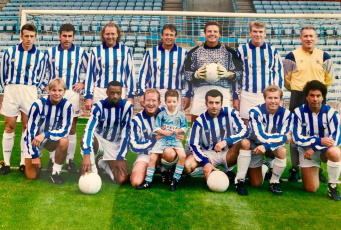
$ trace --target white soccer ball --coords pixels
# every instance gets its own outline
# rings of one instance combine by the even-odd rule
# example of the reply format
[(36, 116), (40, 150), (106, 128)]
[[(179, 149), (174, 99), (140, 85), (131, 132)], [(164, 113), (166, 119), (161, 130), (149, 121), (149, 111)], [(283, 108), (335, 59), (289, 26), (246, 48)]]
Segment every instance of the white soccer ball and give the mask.
[(216, 63), (211, 63), (207, 65), (206, 66), (206, 81), (212, 83), (217, 82), (219, 80), (218, 75), (218, 71), (217, 73), (218, 68), (218, 64)]
[(211, 191), (218, 192), (224, 192), (228, 189), (229, 185), (229, 180), (227, 176), (224, 172), (220, 171), (212, 171), (207, 180), (207, 185)]
[(96, 194), (101, 188), (102, 183), (101, 178), (97, 173), (96, 173), (90, 172), (92, 173), (87, 173), (79, 178), (79, 183), (78, 183), (80, 191), (86, 194)]

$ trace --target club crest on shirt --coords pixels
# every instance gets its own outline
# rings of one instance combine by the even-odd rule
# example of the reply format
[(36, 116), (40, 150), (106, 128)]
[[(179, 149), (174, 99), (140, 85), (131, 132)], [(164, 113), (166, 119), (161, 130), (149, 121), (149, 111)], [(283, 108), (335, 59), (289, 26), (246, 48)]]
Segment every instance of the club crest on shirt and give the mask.
[(11, 62), (15, 62), (16, 59), (11, 59)]
[(51, 62), (56, 62), (56, 59), (52, 59)]
[(315, 61), (317, 62), (315, 63), (320, 64), (320, 61), (318, 60)]
[(243, 58), (246, 60), (250, 58), (247, 56)]
[(307, 123), (302, 123), (302, 126), (307, 126)]
[(152, 60), (154, 61), (152, 62), (157, 62), (158, 60), (158, 58), (156, 58)]
[(71, 67), (72, 67), (73, 63), (69, 63), (68, 66)]
[(98, 57), (97, 60), (102, 60), (102, 57)]

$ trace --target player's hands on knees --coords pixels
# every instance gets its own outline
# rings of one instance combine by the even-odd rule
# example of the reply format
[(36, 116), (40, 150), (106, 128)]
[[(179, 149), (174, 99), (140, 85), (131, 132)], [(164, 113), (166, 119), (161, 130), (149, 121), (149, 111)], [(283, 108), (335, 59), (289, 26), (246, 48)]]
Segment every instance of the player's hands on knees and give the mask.
[(114, 160), (113, 162), (114, 170), (118, 171), (121, 176), (124, 176), (128, 174), (128, 168), (125, 160)]
[(32, 142), (32, 146), (34, 147), (38, 147), (38, 149), (45, 138), (45, 134), (43, 133), (42, 133), (36, 136), (35, 137)]
[(262, 145), (260, 145), (256, 147), (253, 151), (255, 154), (264, 154), (266, 151), (265, 147)]
[(38, 158), (32, 159), (32, 166), (37, 169), (40, 169), (41, 167), (41, 160), (39, 156)]
[(85, 99), (84, 105), (87, 110), (91, 110), (93, 104), (93, 100), (91, 99)]
[(314, 154), (314, 150), (311, 148), (309, 148), (309, 149), (305, 151), (304, 156), (305, 159), (311, 160)]
[(225, 146), (226, 148), (227, 143), (224, 139), (223, 141), (217, 143), (215, 146), (214, 150), (217, 152), (223, 151), (222, 150)]
[(287, 144), (292, 143), (292, 132), (291, 131), (285, 134), (287, 137), (287, 141), (286, 142)]
[(84, 154), (81, 168), (81, 174), (84, 175), (86, 175), (84, 174), (92, 171), (91, 166), (90, 154)]
[(324, 137), (322, 138), (321, 139), (321, 144), (325, 146), (330, 147), (334, 146), (335, 142), (332, 138), (328, 137)]
[(219, 170), (210, 163), (207, 163), (203, 168), (203, 172), (206, 179), (207, 180), (212, 171), (217, 171)]
[(84, 84), (80, 82), (77, 83), (73, 85), (72, 84), (73, 91), (79, 93), (83, 88), (84, 90)]

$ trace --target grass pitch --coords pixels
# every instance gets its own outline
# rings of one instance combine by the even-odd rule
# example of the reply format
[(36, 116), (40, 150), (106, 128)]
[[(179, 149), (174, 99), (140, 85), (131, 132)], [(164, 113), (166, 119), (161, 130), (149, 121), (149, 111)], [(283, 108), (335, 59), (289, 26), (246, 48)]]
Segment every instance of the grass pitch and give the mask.
[[(78, 188), (78, 180), (80, 175), (63, 172), (62, 177), (66, 179), (66, 183), (62, 185), (54, 185), (49, 179), (49, 174), (43, 170), (38, 180), (28, 181), (18, 170), (13, 169), (11, 173), (5, 176), (0, 176), (0, 229), (134, 229), (279, 229), (341, 229), (341, 202), (334, 202), (326, 196), (327, 184), (322, 184), (317, 192), (313, 194), (304, 192), (301, 183), (295, 183), (283, 182), (281, 186), (283, 190), (283, 196), (276, 196), (268, 190), (269, 182), (265, 181), (261, 188), (252, 188), (247, 184), (249, 195), (245, 197), (237, 195), (232, 185), (225, 193), (214, 193), (209, 191), (203, 178), (189, 178), (180, 182), (178, 191), (171, 193), (168, 186), (161, 184), (160, 177), (156, 176), (152, 189), (138, 191), (130, 185), (117, 186), (106, 175), (102, 175), (103, 186), (97, 195), (86, 195), (81, 193)], [(18, 167), (20, 155), (20, 125), (17, 124), (15, 146), (11, 160), (11, 167)], [(86, 120), (80, 120), (77, 133), (79, 140), (85, 127)], [(130, 171), (136, 156), (133, 152), (128, 154), (128, 162)], [(81, 162), (81, 158), (78, 145), (75, 160), (79, 169)], [(43, 159), (43, 167), (47, 165), (48, 155), (45, 151)], [(4, 123), (0, 122), (0, 139), (2, 139)], [(282, 177), (288, 178), (288, 169)], [(2, 153), (0, 159), (3, 159)]]

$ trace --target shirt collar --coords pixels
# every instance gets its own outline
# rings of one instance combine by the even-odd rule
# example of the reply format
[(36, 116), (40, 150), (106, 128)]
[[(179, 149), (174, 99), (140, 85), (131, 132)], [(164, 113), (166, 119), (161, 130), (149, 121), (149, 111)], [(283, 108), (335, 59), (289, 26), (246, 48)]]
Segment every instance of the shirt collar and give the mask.
[[(162, 46), (163, 43), (161, 42), (158, 46), (158, 50), (165, 51), (165, 50)], [(177, 46), (175, 43), (171, 50), (168, 51), (177, 51)]]
[[(27, 52), (32, 54), (36, 52), (36, 46), (33, 44), (32, 48), (28, 51)], [(22, 44), (21, 42), (18, 46), (18, 50), (21, 52), (27, 51), (26, 50), (25, 51), (22, 45)]]
[(166, 107), (165, 110), (166, 108), (166, 113), (169, 115), (176, 115), (178, 111), (177, 108), (172, 114)]
[[(118, 49), (120, 45), (119, 42), (116, 41), (116, 43), (114, 47), (111, 48), (115, 49)], [(107, 43), (102, 43), (104, 49), (108, 49), (112, 47), (109, 47), (105, 44)]]
[(65, 103), (65, 101), (63, 97), (62, 100), (56, 105), (52, 104), (50, 100), (50, 96), (48, 96), (46, 102), (47, 105), (51, 106), (62, 107)]
[(221, 43), (219, 41), (218, 44), (214, 47), (210, 47), (206, 45), (206, 41), (204, 44), (204, 48), (207, 49), (219, 49), (221, 47)]
[[(207, 111), (206, 109), (205, 116), (207, 120), (213, 120), (214, 118), (208, 113), (208, 109)], [(217, 118), (225, 116), (224, 115), (223, 107), (220, 111), (220, 112)]]
[[(57, 48), (59, 52), (60, 51), (63, 51), (64, 50), (61, 45), (60, 43)], [(75, 50), (75, 46), (73, 43), (70, 48), (67, 50), (74, 51)]]
[[(251, 41), (250, 40), (249, 45), (250, 49), (256, 49), (257, 47), (253, 45)], [(262, 46), (258, 47), (261, 49), (265, 49), (266, 47), (266, 43), (264, 42)]]

